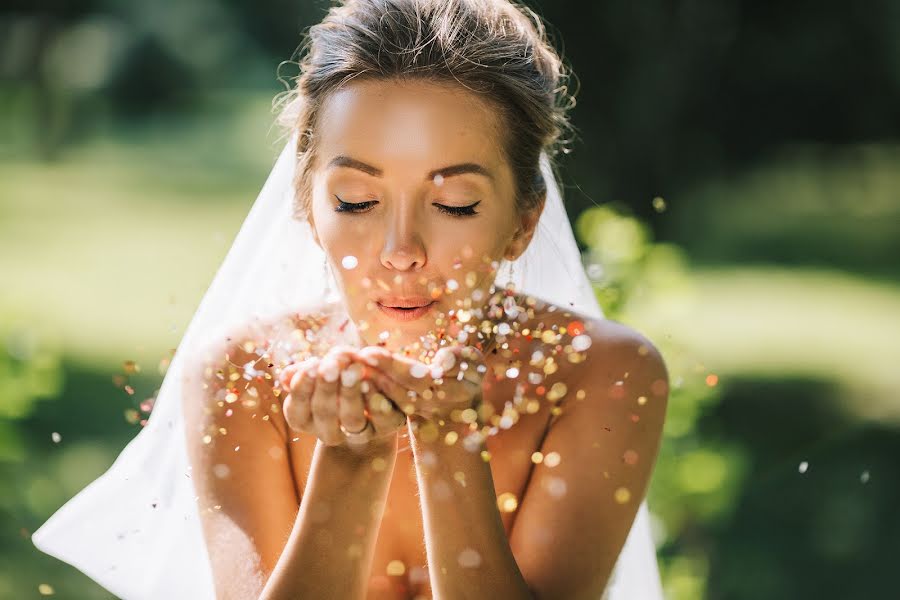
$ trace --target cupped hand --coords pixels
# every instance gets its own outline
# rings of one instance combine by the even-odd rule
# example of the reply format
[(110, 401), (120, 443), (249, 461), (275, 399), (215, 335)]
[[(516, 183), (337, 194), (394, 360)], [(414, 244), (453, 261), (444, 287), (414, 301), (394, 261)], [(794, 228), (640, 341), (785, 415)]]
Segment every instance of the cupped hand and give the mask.
[(463, 423), (483, 424), (490, 416), (487, 412), (491, 408), (483, 403), (482, 384), (486, 367), (482, 352), (473, 346), (453, 345), (440, 348), (428, 364), (400, 354), (392, 353), (383, 347), (369, 346), (356, 351), (357, 356), (376, 370), (372, 378), (380, 390), (406, 414), (417, 416), (434, 421), (442, 420)]
[(398, 430), (406, 425), (406, 414), (395, 405), (373, 379), (376, 371), (359, 358), (355, 348), (348, 346), (335, 346), (322, 357), (312, 357), (302, 362), (285, 367), (279, 378), (282, 386), (289, 391), (283, 402), (283, 411), (286, 422), (291, 429), (314, 435), (328, 446), (344, 446), (360, 449), (382, 442), (387, 442)]

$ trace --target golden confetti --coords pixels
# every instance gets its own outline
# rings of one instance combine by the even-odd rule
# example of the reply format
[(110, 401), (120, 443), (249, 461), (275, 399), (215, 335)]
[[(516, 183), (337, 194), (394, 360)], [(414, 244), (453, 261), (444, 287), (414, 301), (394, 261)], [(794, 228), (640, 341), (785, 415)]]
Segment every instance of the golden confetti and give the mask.
[(477, 551), (471, 548), (466, 548), (458, 555), (458, 564), (464, 568), (476, 568), (481, 565), (481, 556)]
[(620, 504), (624, 504), (628, 502), (631, 497), (631, 493), (626, 487), (620, 487), (615, 490), (614, 497), (616, 502)]
[(567, 387), (565, 383), (561, 382), (555, 382), (551, 387), (546, 396), (548, 400), (555, 402), (561, 399), (566, 395), (567, 391)]
[(461, 486), (465, 487), (466, 485), (466, 480), (465, 473), (462, 471), (457, 471), (455, 472), (454, 473), (454, 478)]
[(481, 457), (484, 462), (490, 462), (491, 458), (491, 454), (490, 452), (486, 450), (482, 450), (480, 454)]
[(512, 493), (508, 492), (504, 492), (497, 497), (497, 503), (499, 511), (505, 513), (509, 513), (513, 512), (517, 509), (518, 503), (516, 496)]
[(645, 405), (647, 402), (647, 397), (645, 396), (642, 396), (638, 397), (637, 401), (639, 405)]
[(131, 374), (138, 373), (141, 371), (140, 367), (135, 361), (129, 360), (123, 362), (123, 369), (127, 374)]
[(576, 393), (576, 399), (578, 400), (582, 400), (586, 397), (586, 393), (584, 389), (578, 389)]
[(387, 575), (392, 576), (400, 576), (404, 575), (406, 570), (405, 565), (401, 560), (396, 560), (396, 559), (389, 562), (386, 569)]
[(560, 462), (561, 459), (559, 454), (556, 452), (550, 452), (544, 456), (543, 464), (551, 468), (557, 466)]
[(140, 415), (138, 411), (132, 408), (129, 408), (124, 411), (126, 421), (131, 424), (137, 423), (140, 419)]
[(531, 461), (535, 464), (540, 464), (543, 462), (544, 458), (543, 454), (539, 451), (535, 451), (531, 456)]
[(383, 472), (387, 466), (387, 462), (382, 457), (378, 457), (373, 459), (371, 463), (371, 467), (374, 471), (379, 472)]
[(623, 461), (627, 464), (632, 466), (636, 464), (638, 460), (638, 453), (633, 450), (626, 450), (623, 455)]
[(423, 442), (430, 443), (437, 440), (439, 433), (436, 425), (430, 421), (426, 421), (420, 425), (417, 432), (418, 436)]
[(652, 205), (655, 210), (660, 213), (666, 211), (666, 203), (664, 199), (660, 196), (655, 196), (652, 201)]
[(457, 431), (451, 431), (446, 434), (444, 440), (445, 444), (449, 446), (454, 445), (457, 441), (459, 436)]
[(462, 422), (470, 424), (476, 422), (478, 416), (477, 411), (472, 408), (468, 408), (463, 410), (461, 414), (461, 418)]
[(39, 593), (44, 596), (54, 595), (55, 592), (53, 587), (50, 585), (45, 583), (41, 583), (38, 587)]
[(202, 439), (203, 443), (206, 444), (210, 444), (212, 440), (211, 436), (209, 435), (204, 435)]

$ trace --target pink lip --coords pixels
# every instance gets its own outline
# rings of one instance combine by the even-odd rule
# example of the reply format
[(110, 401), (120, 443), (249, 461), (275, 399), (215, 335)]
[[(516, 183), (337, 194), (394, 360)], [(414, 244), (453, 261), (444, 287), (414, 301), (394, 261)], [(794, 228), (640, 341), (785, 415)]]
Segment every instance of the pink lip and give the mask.
[(399, 321), (412, 321), (420, 318), (429, 312), (436, 302), (432, 301), (426, 305), (407, 309), (397, 308), (386, 306), (377, 301), (376, 303), (381, 311), (391, 317)]

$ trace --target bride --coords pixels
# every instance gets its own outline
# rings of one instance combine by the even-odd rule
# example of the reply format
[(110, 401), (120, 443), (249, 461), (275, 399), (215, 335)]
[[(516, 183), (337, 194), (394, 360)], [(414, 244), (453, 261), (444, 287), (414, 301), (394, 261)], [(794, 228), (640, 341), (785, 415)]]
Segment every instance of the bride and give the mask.
[(292, 136), (192, 322), (164, 383), (150, 421), (108, 472), (60, 510), (33, 536), (37, 547), (75, 565), (116, 594), (129, 598), (601, 598), (662, 600), (643, 500), (657, 455), (667, 402), (669, 377), (653, 344), (630, 327), (603, 318), (584, 276), (550, 163), (566, 124), (562, 65), (535, 14), (506, 0), (347, 0), (311, 29), (299, 76), (281, 111)]

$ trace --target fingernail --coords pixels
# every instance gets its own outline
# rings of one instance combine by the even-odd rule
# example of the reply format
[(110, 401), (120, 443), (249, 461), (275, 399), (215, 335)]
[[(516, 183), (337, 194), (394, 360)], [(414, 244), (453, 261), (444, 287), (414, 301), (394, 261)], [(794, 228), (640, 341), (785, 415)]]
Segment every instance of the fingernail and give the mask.
[(343, 370), (340, 375), (342, 386), (347, 387), (351, 387), (355, 385), (360, 379), (360, 374), (358, 369), (347, 368)]
[(330, 362), (324, 363), (320, 366), (320, 373), (325, 381), (332, 383), (337, 381), (340, 375), (340, 371), (337, 364)]

